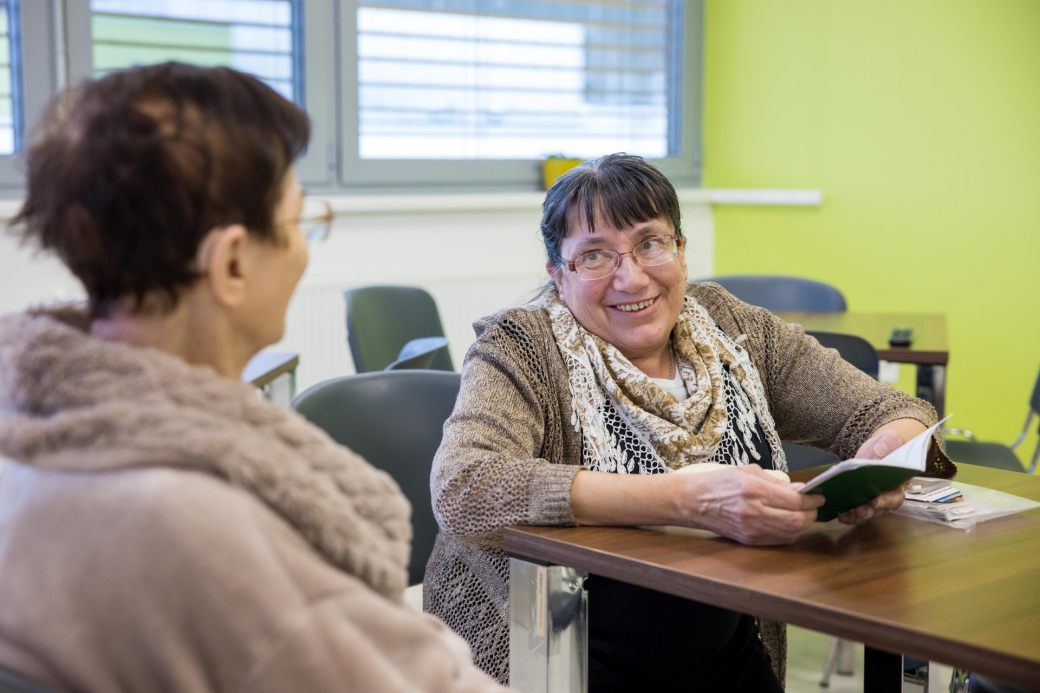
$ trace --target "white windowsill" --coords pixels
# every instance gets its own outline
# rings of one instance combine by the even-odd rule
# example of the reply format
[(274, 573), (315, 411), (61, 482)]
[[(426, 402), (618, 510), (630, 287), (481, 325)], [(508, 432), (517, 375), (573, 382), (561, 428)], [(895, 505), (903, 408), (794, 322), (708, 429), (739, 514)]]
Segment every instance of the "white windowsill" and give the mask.
[[(540, 209), (545, 197), (544, 191), (506, 193), (454, 193), (401, 195), (397, 194), (343, 195), (328, 197), (336, 213), (347, 215), (365, 214), (439, 212), (495, 211)], [(824, 194), (819, 190), (765, 189), (726, 189), (682, 188), (677, 191), (680, 203), (684, 205), (719, 205), (821, 206)]]
[[(327, 197), (338, 215), (379, 214), (409, 214), (431, 212), (457, 212), (508, 211), (540, 209), (545, 196), (542, 191), (506, 193), (472, 193), (335, 195)], [(769, 189), (726, 189), (684, 188), (678, 190), (679, 202), (684, 205), (762, 205), (785, 206), (821, 206), (824, 194), (819, 190)], [(6, 221), (16, 214), (21, 205), (21, 199), (0, 200), (0, 220)]]

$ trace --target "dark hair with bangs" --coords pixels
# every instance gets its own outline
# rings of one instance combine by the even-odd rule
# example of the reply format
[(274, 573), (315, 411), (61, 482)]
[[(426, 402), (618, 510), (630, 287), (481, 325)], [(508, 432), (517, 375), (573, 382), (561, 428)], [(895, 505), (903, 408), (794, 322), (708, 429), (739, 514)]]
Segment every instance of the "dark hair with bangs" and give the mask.
[(594, 230), (596, 217), (618, 229), (658, 218), (666, 219), (671, 223), (678, 238), (682, 238), (679, 204), (674, 186), (662, 173), (639, 156), (617, 153), (586, 161), (559, 178), (546, 194), (540, 228), (548, 260), (554, 267), (563, 263), (560, 248), (574, 214), (583, 214), (589, 230)]
[(237, 223), (244, 225), (253, 236), (276, 240), (274, 213), (282, 194), (282, 183), (296, 157), (306, 148), (310, 132), (307, 114), (256, 78), (222, 66), (209, 68), (170, 62), (120, 71), (87, 82), (55, 98), (41, 124), (41, 136), (28, 152), (27, 198), (10, 226), (21, 225), (20, 237), (58, 255), (83, 284), (89, 298), (91, 317), (107, 314), (118, 302), (132, 297), (132, 310), (141, 310), (147, 297), (158, 295), (162, 308), (173, 309), (180, 290), (194, 283), (200, 275), (193, 265), (200, 243), (212, 229)]

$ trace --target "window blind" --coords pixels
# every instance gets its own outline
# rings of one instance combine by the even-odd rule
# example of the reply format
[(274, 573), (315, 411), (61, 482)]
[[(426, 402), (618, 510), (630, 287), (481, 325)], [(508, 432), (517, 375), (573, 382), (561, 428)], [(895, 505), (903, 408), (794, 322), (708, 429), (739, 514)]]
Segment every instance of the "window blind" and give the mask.
[(99, 76), (116, 69), (171, 60), (210, 66), (223, 65), (255, 75), (284, 96), (302, 103), (301, 63), (297, 39), (299, 10), (297, 0), (91, 0), (94, 75)]
[(379, 0), (360, 2), (357, 9), (358, 149), (361, 159), (540, 159), (554, 154), (584, 158), (620, 151), (661, 159), (677, 149), (674, 121), (678, 116), (677, 73), (681, 65), (681, 0), (621, 2), (506, 0)]

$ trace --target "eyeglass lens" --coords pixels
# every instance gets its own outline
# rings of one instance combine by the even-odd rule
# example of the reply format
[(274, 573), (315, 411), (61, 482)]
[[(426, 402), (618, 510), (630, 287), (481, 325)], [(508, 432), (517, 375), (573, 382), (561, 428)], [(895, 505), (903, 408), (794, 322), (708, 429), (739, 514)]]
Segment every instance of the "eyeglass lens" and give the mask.
[[(611, 275), (619, 268), (621, 256), (629, 253), (620, 253), (610, 250), (598, 250), (589, 253), (585, 253), (574, 261), (575, 270), (578, 274), (580, 279), (587, 280), (600, 279)], [(671, 236), (659, 237), (655, 236), (642, 241), (630, 251), (635, 261), (642, 266), (656, 266), (668, 263), (677, 256), (677, 246), (676, 239)]]

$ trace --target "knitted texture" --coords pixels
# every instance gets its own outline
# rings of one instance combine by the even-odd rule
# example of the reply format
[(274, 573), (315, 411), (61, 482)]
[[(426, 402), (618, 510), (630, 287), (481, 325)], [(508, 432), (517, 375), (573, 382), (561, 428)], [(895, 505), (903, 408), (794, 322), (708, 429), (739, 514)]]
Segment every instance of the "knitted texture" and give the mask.
[[(581, 326), (554, 289), (548, 289), (536, 305), (548, 311), (557, 345), (565, 362), (574, 417), (571, 423), (583, 438), (583, 465), (591, 470), (624, 473), (655, 473), (676, 469), (714, 457), (722, 442), (740, 435), (752, 450), (756, 418), (761, 424), (779, 469), (785, 469), (783, 449), (774, 429), (761, 382), (745, 351), (716, 326), (704, 308), (688, 295), (672, 333), (674, 348), (679, 356), (679, 371), (691, 395), (681, 403), (659, 387), (614, 347)], [(733, 463), (749, 464), (746, 453)]]
[(411, 539), (410, 508), (394, 481), (290, 410), (262, 400), (250, 386), (216, 375), (210, 367), (194, 366), (163, 352), (93, 339), (83, 331), (84, 315), (67, 310), (60, 320), (57, 313), (10, 315), (0, 321), (0, 454), (41, 469), (85, 472), (159, 466), (196, 470), (217, 476), (252, 493), (290, 523), (328, 562), (360, 578), (379, 593), (397, 602), (402, 599)]
[[(567, 366), (556, 345), (548, 312), (531, 305), (494, 314), (475, 323), (477, 339), (464, 361), (461, 392), (434, 463), (431, 486), (434, 511), (441, 530), (424, 579), (424, 610), (439, 616), (470, 643), (476, 664), (503, 683), (508, 681), (508, 562), (502, 547), (502, 527), (512, 524), (543, 525), (575, 525), (568, 494), (575, 474), (582, 469), (582, 434), (574, 429)], [(704, 307), (717, 326), (744, 348), (759, 376), (780, 439), (830, 450), (849, 459), (879, 426), (898, 418), (914, 418), (929, 426), (937, 420), (932, 406), (877, 382), (840, 359), (836, 351), (824, 349), (799, 326), (785, 324), (769, 312), (738, 301), (715, 283), (690, 284), (687, 294)], [(782, 682), (785, 674), (786, 632), (781, 623), (761, 622), (763, 641)], [(942, 456), (934, 473), (951, 477), (953, 466)]]

